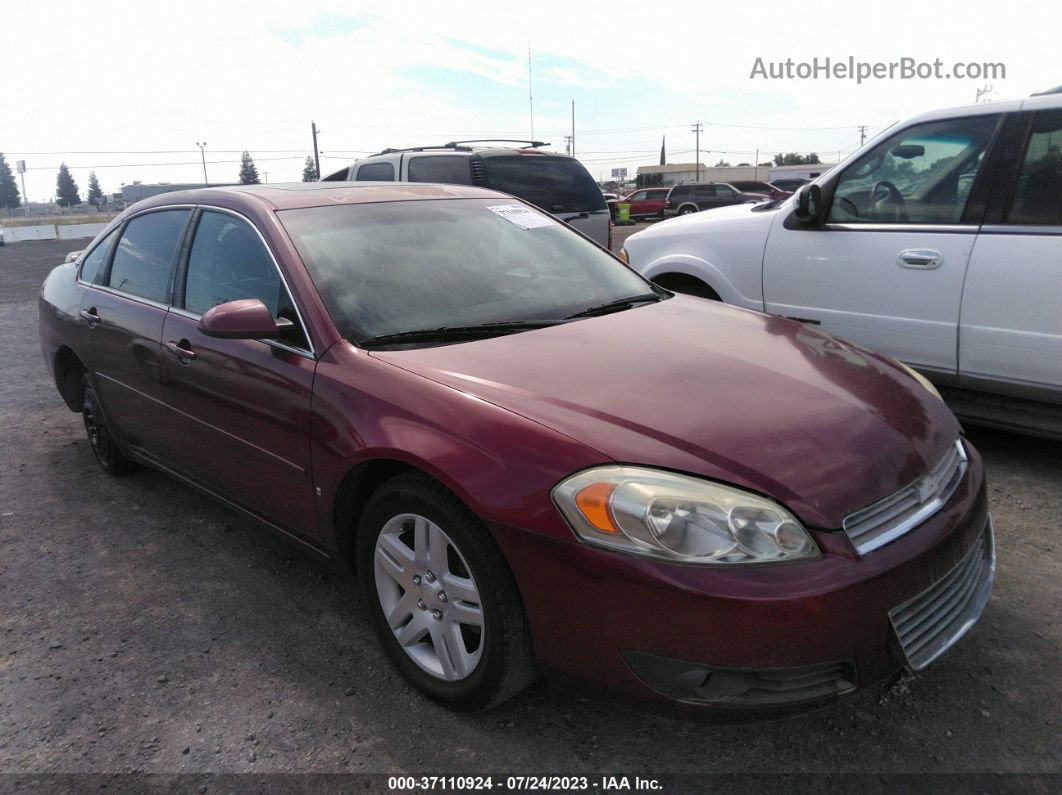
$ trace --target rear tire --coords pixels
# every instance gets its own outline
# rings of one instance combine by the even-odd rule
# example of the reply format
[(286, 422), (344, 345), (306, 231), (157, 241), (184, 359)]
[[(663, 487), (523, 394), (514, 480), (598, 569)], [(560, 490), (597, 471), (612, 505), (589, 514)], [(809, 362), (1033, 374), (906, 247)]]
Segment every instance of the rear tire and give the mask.
[(696, 210), (691, 207), (687, 206), (679, 209), (677, 215), (682, 216), (694, 213)]
[(86, 376), (82, 382), (82, 415), (89, 443), (96, 460), (104, 471), (113, 476), (125, 475), (135, 470), (137, 466), (120, 451), (107, 424), (98, 396)]
[(449, 491), (423, 473), (404, 473), (385, 483), (369, 499), (359, 524), (356, 557), (359, 578), (374, 629), (393, 664), (421, 692), (451, 708), (465, 712), (495, 707), (527, 687), (536, 677), (530, 633), (517, 587), (501, 551), (481, 521)]

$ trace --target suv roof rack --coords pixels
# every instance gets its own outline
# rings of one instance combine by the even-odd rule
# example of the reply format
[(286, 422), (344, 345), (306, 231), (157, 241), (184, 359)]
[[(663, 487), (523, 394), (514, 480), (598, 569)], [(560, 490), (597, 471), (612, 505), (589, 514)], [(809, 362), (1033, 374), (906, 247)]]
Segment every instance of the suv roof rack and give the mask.
[(1030, 96), (1037, 96), (1058, 94), (1062, 94), (1062, 85), (1034, 93)]
[(466, 144), (491, 142), (502, 143), (522, 143), (527, 144), (532, 148), (536, 148), (551, 145), (546, 142), (518, 139), (469, 139), (471, 140), (452, 141), (445, 144), (400, 148), (387, 148), (370, 156), (407, 152), (414, 152), (436, 150), (465, 151), (472, 151), (471, 147)]

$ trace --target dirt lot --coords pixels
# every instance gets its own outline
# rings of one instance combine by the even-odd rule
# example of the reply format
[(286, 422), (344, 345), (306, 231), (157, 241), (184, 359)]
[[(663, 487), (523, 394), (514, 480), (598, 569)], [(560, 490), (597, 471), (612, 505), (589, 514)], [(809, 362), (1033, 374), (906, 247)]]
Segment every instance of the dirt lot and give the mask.
[[(36, 295), (42, 279), (71, 243), (18, 243), (0, 249), (0, 337), (3, 341), (0, 417), (0, 767), (8, 785), (33, 772), (319, 772), (704, 774), (709, 773), (1059, 773), (1062, 769), (1059, 725), (1062, 682), (1060, 599), (1062, 444), (970, 428), (987, 463), (999, 556), (998, 583), (979, 627), (931, 669), (882, 691), (799, 718), (755, 725), (720, 725), (655, 716), (541, 683), (497, 711), (478, 715), (456, 715), (423, 700), (392, 670), (371, 634), (355, 585), (219, 505), (158, 473), (145, 471), (124, 479), (107, 478), (92, 461), (78, 416), (66, 410), (46, 376), (38, 348)], [(1035, 779), (1039, 791), (1061, 780)]]

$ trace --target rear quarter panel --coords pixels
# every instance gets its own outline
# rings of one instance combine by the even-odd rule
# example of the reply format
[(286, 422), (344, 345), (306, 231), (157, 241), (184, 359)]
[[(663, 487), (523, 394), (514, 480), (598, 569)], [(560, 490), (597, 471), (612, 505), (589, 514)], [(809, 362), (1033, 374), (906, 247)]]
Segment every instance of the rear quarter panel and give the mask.
[(42, 354), (53, 378), (56, 353), (64, 344), (84, 361), (84, 329), (80, 320), (79, 311), (85, 288), (76, 281), (77, 263), (67, 263), (58, 266), (51, 271), (43, 283), (38, 302), (39, 332)]

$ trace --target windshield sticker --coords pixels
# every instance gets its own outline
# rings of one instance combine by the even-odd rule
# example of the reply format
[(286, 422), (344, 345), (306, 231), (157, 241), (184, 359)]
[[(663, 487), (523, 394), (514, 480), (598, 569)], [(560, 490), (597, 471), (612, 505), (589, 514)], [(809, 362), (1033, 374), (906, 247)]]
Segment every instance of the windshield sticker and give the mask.
[(488, 206), (489, 210), (511, 222), (522, 229), (530, 229), (555, 225), (554, 221), (546, 216), (536, 213), (523, 205), (515, 204)]

